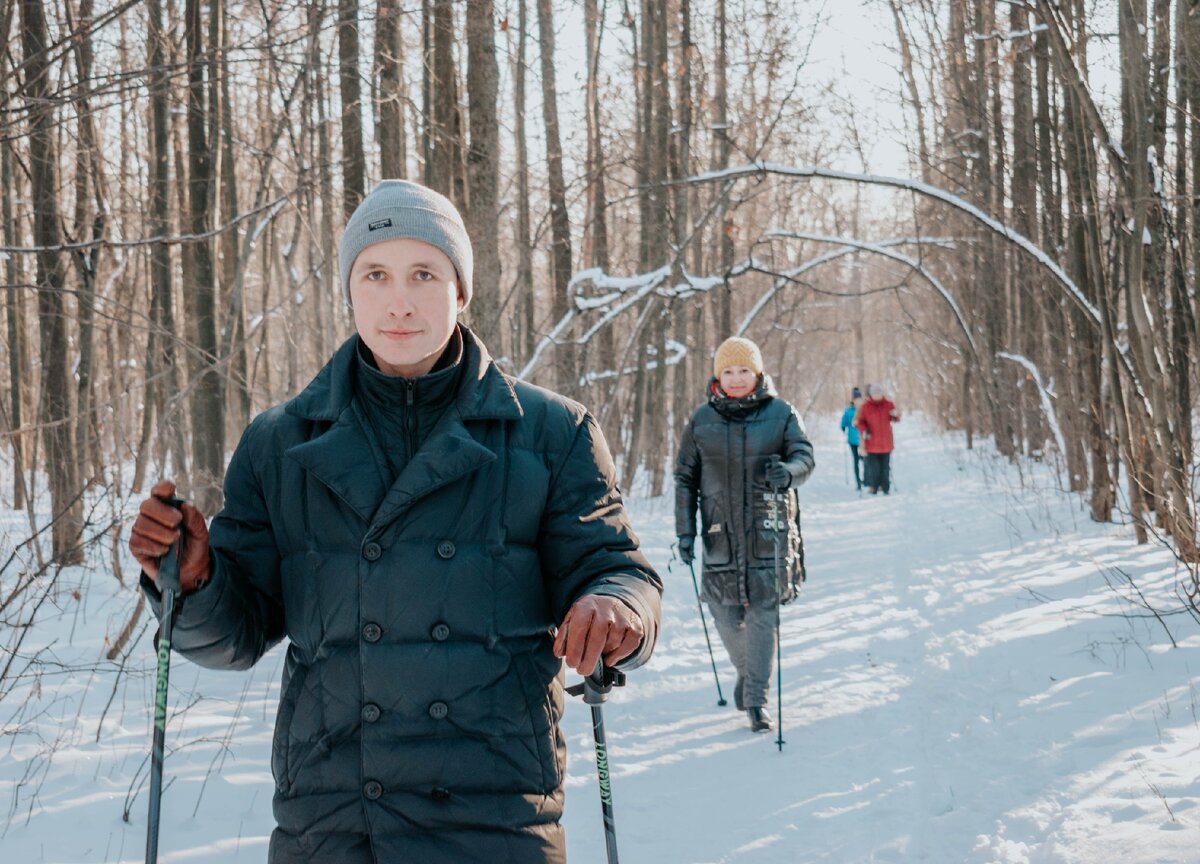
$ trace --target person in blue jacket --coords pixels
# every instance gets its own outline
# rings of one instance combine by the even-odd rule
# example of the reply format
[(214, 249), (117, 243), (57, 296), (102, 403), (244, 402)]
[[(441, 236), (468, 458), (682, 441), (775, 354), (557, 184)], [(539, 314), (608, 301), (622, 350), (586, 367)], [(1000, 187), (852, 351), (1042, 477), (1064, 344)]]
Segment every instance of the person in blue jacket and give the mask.
[(841, 430), (846, 434), (848, 445), (852, 455), (854, 470), (854, 476), (857, 490), (861, 491), (862, 487), (861, 472), (862, 457), (859, 450), (860, 440), (860, 434), (855, 424), (855, 419), (858, 409), (862, 402), (862, 390), (856, 386), (852, 388), (851, 401), (843, 413), (840, 423)]

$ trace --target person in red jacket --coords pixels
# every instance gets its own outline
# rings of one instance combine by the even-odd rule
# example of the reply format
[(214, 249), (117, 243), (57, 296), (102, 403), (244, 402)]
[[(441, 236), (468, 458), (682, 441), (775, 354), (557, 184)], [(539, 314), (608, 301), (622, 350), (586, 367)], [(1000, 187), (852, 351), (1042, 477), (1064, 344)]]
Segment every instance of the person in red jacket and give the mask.
[(863, 445), (866, 451), (864, 474), (864, 484), (871, 495), (881, 490), (885, 495), (890, 493), (890, 459), (893, 447), (892, 423), (901, 421), (901, 413), (894, 403), (887, 398), (882, 387), (877, 384), (870, 384), (867, 389), (868, 398), (860, 407), (855, 419), (855, 425), (860, 431)]

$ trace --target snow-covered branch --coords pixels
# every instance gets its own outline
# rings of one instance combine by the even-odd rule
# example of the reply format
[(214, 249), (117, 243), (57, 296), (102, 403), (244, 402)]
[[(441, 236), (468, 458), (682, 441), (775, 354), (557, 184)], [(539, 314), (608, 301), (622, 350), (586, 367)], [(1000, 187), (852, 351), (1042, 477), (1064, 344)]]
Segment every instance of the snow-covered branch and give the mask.
[(905, 189), (943, 202), (964, 213), (1003, 237), (1030, 255), (1042, 265), (1067, 292), (1069, 297), (1083, 310), (1097, 327), (1101, 321), (1099, 312), (1082, 291), (1055, 260), (1030, 240), (1010, 227), (989, 216), (974, 205), (960, 197), (940, 188), (920, 181), (903, 178), (840, 171), (819, 166), (795, 166), (761, 161), (721, 170), (706, 172), (678, 182), (689, 184), (703, 184), (727, 179), (733, 176), (744, 177), (768, 174), (801, 178), (818, 178)]
[(1044, 383), (1036, 365), (1024, 356), (1005, 352), (998, 352), (997, 356), (1021, 365), (1031, 377), (1037, 387), (1044, 414), (1053, 434), (1059, 452), (1065, 456), (1067, 452), (1064, 437), (1056, 418), (1052, 397)]
[[(884, 245), (860, 241), (852, 238), (834, 237), (807, 232), (794, 232), (773, 230), (763, 234), (765, 238), (803, 239), (852, 247), (857, 250), (868, 251), (905, 264), (923, 277), (940, 294), (952, 311), (974, 355), (978, 358), (978, 350), (970, 329), (956, 301), (941, 281), (918, 260)], [(929, 242), (942, 244), (946, 241), (942, 238), (916, 238), (911, 242), (918, 243)], [(753, 317), (748, 316), (739, 329), (739, 335), (745, 331)], [(756, 307), (754, 314), (762, 307)], [(891, 245), (898, 245), (893, 240)]]

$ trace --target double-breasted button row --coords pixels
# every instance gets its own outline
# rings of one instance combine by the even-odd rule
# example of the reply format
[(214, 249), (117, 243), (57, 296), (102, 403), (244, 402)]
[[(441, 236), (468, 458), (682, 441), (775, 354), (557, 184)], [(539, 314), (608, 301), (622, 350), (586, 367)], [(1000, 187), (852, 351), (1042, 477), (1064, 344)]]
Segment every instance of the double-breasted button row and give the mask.
[(377, 800), (383, 795), (383, 787), (379, 782), (371, 780), (365, 783), (363, 787), (363, 796), (369, 800)]
[(382, 637), (382, 628), (377, 623), (369, 622), (362, 627), (362, 638), (366, 641), (372, 643), (376, 642)]
[[(364, 559), (371, 562), (379, 560), (382, 556), (383, 550), (379, 543), (372, 541), (363, 545), (361, 552)], [(436, 551), (439, 557), (447, 560), (453, 557), (456, 553), (456, 545), (451, 541), (445, 540), (438, 543)]]

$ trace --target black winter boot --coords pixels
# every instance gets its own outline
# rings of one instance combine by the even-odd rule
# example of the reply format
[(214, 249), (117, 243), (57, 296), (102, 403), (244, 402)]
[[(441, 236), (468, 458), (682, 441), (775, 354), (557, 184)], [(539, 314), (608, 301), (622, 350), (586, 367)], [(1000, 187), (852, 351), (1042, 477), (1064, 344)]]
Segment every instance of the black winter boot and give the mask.
[(763, 707), (751, 707), (746, 709), (752, 731), (756, 732), (770, 732), (773, 728), (773, 724), (766, 711)]
[(744, 679), (740, 676), (738, 676), (734, 690), (734, 699), (737, 710), (746, 710), (743, 701)]

